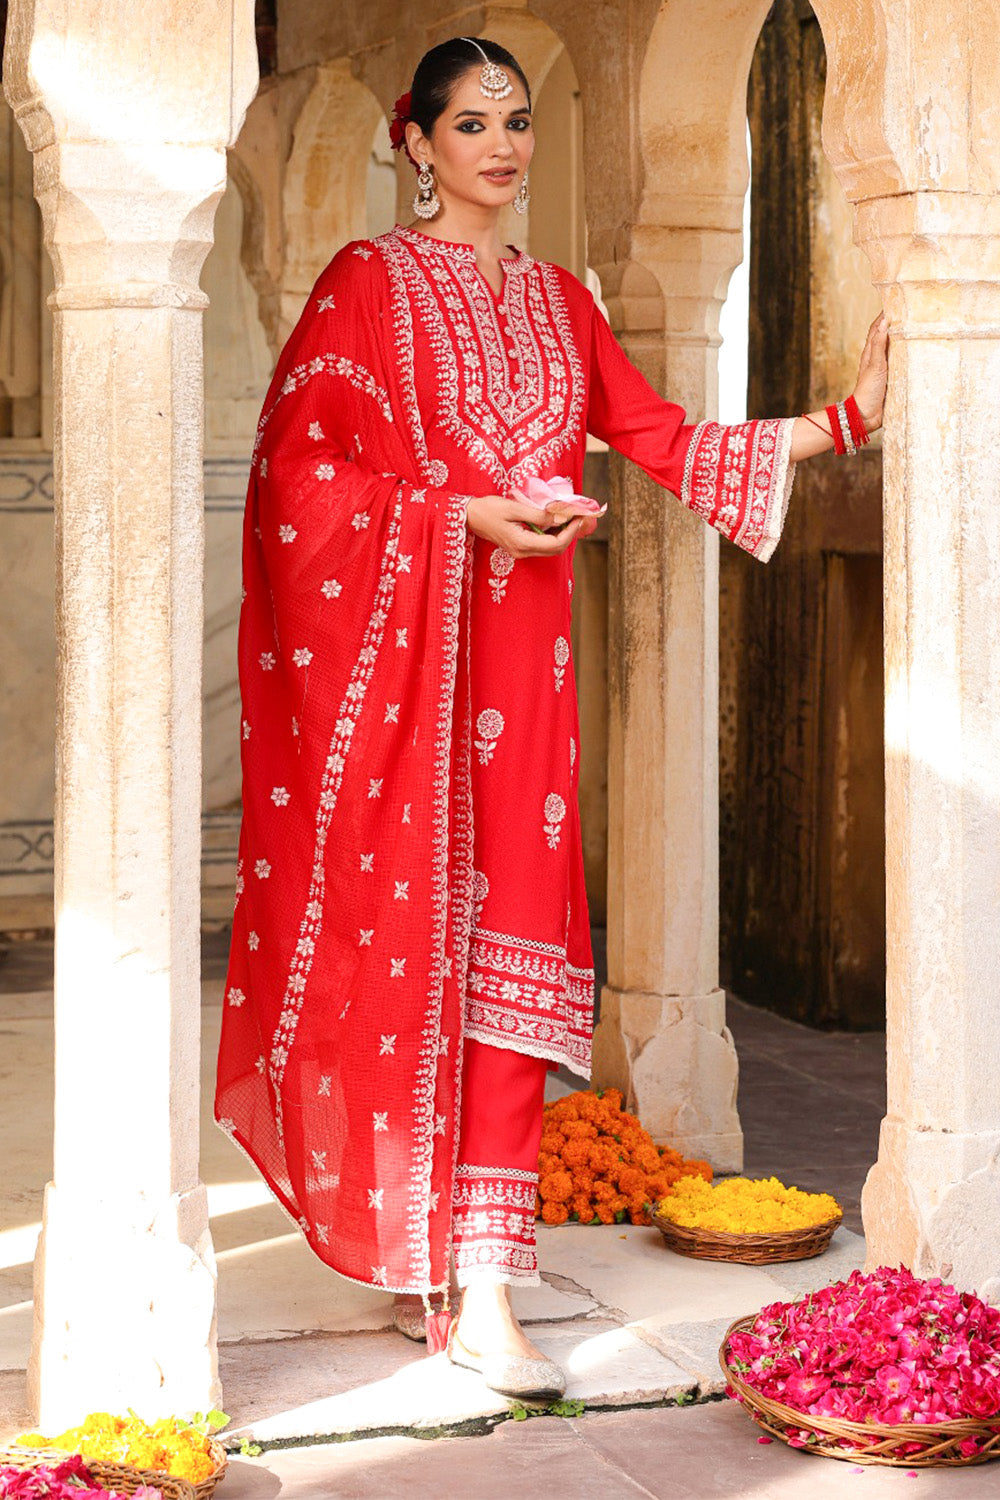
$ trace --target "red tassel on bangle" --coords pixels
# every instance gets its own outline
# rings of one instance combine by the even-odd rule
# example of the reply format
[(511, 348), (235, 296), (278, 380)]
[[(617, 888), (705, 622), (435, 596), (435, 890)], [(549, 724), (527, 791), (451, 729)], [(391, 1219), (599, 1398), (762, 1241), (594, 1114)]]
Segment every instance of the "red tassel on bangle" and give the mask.
[(844, 405), (853, 440), (856, 446), (863, 446), (869, 443), (869, 435), (855, 398), (853, 394), (845, 400)]
[(840, 456), (845, 455), (847, 451), (840, 425), (839, 414), (836, 405), (831, 405), (824, 408), (830, 424), (835, 453)]

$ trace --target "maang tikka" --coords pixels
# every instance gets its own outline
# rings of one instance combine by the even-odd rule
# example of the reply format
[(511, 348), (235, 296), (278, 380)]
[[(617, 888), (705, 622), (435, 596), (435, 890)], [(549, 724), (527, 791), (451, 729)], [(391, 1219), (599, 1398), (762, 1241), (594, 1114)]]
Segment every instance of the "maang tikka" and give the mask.
[(497, 100), (507, 97), (513, 90), (513, 85), (507, 72), (498, 64), (492, 61), (477, 41), (472, 38), (464, 37), (459, 39), (465, 41), (477, 49), (484, 60), (484, 65), (480, 71), (480, 91), (485, 97)]

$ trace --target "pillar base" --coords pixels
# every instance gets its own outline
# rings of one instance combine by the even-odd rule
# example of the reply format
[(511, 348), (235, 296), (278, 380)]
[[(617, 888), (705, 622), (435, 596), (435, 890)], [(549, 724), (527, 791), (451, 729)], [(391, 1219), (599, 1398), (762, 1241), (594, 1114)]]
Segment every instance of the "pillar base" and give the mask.
[(622, 1090), (626, 1103), (657, 1142), (668, 1144), (687, 1155), (708, 1160), (717, 1171), (730, 1172), (742, 1170), (743, 1138), (736, 1107), (738, 1063), (733, 1037), (725, 1023), (725, 994), (720, 989), (703, 996), (681, 997), (620, 990), (607, 986), (601, 992), (601, 1018), (594, 1035), (594, 1087), (616, 1087)]
[(906, 1265), (918, 1276), (939, 1276), (963, 1290), (974, 1291), (993, 1304), (1000, 1305), (1000, 1132), (960, 1134), (919, 1129), (891, 1116), (882, 1121), (878, 1160), (869, 1172), (862, 1196), (862, 1214), (868, 1249), (867, 1267)]
[[(28, 1398), (40, 1431), (53, 1433), (80, 1422), (89, 1411), (136, 1409), (144, 1419), (212, 1410), (222, 1402), (216, 1354), (216, 1263), (209, 1230), (207, 1194), (203, 1184), (154, 1205), (142, 1196), (102, 1201), (47, 1184), (42, 1231), (35, 1260), (35, 1329), (28, 1375)], [(95, 1164), (95, 1172), (114, 1173), (114, 1163)]]

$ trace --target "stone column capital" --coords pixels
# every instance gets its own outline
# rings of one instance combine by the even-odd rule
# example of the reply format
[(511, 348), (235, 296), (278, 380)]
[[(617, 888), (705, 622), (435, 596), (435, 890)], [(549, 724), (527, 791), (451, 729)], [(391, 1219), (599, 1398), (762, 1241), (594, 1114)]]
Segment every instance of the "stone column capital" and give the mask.
[(905, 338), (962, 339), (1000, 338), (1000, 194), (940, 191), (922, 191), (867, 200), (856, 207), (856, 239), (870, 257), (875, 284), (882, 288), (895, 336)]

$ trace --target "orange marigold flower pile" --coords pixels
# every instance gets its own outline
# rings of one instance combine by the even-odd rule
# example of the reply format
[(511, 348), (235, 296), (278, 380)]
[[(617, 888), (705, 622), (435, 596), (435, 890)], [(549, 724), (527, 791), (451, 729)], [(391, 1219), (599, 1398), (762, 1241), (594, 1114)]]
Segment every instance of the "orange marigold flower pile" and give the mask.
[(20, 1444), (32, 1447), (50, 1448), (81, 1454), (85, 1460), (99, 1460), (148, 1471), (156, 1471), (187, 1480), (196, 1486), (216, 1471), (208, 1437), (185, 1421), (172, 1417), (146, 1423), (134, 1414), (124, 1417), (98, 1412), (88, 1415), (82, 1425), (69, 1429), (54, 1438), (46, 1438), (36, 1433), (22, 1435), (18, 1440)]
[(615, 1088), (599, 1092), (579, 1091), (546, 1105), (539, 1158), (539, 1179), (536, 1215), (547, 1225), (559, 1225), (571, 1219), (586, 1224), (624, 1222), (627, 1217), (632, 1224), (650, 1224), (646, 1206), (666, 1195), (682, 1177), (695, 1176), (711, 1182), (713, 1169), (703, 1160), (687, 1160), (669, 1147), (658, 1147), (634, 1115), (622, 1109), (622, 1094)]

